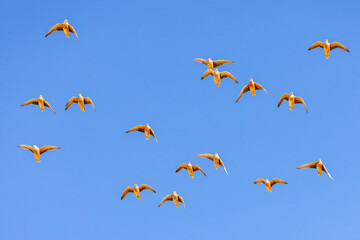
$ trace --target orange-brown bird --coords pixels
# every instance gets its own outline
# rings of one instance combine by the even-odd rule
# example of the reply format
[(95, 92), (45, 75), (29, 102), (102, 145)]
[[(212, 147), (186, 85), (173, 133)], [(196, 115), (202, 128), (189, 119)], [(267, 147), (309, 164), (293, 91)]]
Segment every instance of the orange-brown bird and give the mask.
[(79, 107), (80, 107), (81, 111), (85, 111), (85, 104), (91, 104), (93, 107), (95, 111), (96, 111), (95, 107), (92, 101), (89, 97), (84, 97), (80, 94), (78, 94), (78, 97), (71, 97), (67, 103), (65, 107), (65, 111), (66, 110), (74, 103), (78, 103)]
[(204, 175), (205, 177), (206, 175), (202, 169), (197, 165), (191, 165), (190, 161), (188, 164), (182, 163), (184, 164), (182, 164), (176, 169), (176, 173), (183, 169), (187, 169), (188, 172), (192, 179), (194, 176), (194, 172), (197, 171), (201, 171)]
[(339, 48), (348, 52), (350, 51), (343, 45), (338, 42), (329, 43), (327, 39), (326, 39), (324, 43), (320, 41), (318, 41), (314, 43), (310, 46), (308, 50), (310, 51), (311, 50), (319, 47), (323, 48), (325, 55), (326, 58), (329, 58), (330, 51), (336, 48)]
[(221, 65), (230, 63), (234, 63), (234, 61), (224, 60), (220, 60), (212, 61), (209, 57), (208, 60), (203, 59), (199, 58), (194, 58), (196, 59), (192, 59), (196, 61), (204, 64), (207, 65), (208, 69), (210, 69), (215, 70), (213, 69)]
[(201, 154), (197, 155), (197, 157), (206, 158), (207, 158), (212, 161), (214, 162), (215, 168), (217, 170), (220, 164), (220, 166), (222, 166), (227, 174), (228, 175), (229, 175), (222, 160), (220, 158), (218, 154), (219, 153), (215, 153), (215, 155), (209, 154)]
[(160, 207), (164, 202), (169, 201), (173, 201), (176, 207), (178, 208), (179, 206), (179, 202), (183, 203), (184, 208), (185, 208), (185, 204), (183, 198), (176, 193), (176, 191), (174, 191), (173, 194), (165, 196), (161, 202), (158, 207)]
[(121, 200), (130, 192), (134, 193), (134, 194), (139, 200), (141, 199), (140, 194), (140, 192), (146, 189), (151, 191), (155, 193), (157, 192), (151, 187), (149, 185), (143, 184), (139, 186), (138, 187), (136, 183), (134, 186), (135, 187), (129, 187), (131, 186), (126, 187), (121, 196)]
[(40, 155), (46, 152), (47, 151), (53, 150), (60, 149), (60, 147), (50, 146), (46, 146), (39, 148), (35, 145), (32, 147), (28, 145), (18, 145), (18, 147), (29, 150), (33, 153), (35, 158), (38, 161), (36, 162), (40, 162)]
[(333, 180), (333, 179), (328, 171), (322, 162), (321, 159), (317, 159), (319, 160), (316, 162), (309, 163), (299, 167), (297, 169), (314, 168), (316, 168), (319, 176), (323, 175), (322, 174), (322, 170), (323, 171), (328, 174), (329, 177)]
[(268, 94), (269, 94), (259, 83), (255, 83), (252, 78), (251, 78), (249, 83), (242, 88), (242, 90), (239, 95), (238, 99), (236, 100), (236, 104), (239, 101), (243, 94), (249, 91), (251, 92), (254, 97), (256, 94), (256, 90), (263, 90)]
[(293, 110), (294, 103), (295, 104), (302, 103), (305, 108), (307, 113), (308, 113), (308, 111), (305, 103), (301, 97), (295, 97), (291, 91), (290, 95), (286, 93), (282, 95), (278, 103), (278, 108), (284, 100), (287, 100), (289, 103), (289, 109), (292, 110)]
[(142, 132), (144, 132), (147, 140), (149, 140), (151, 134), (155, 139), (158, 144), (158, 142), (154, 132), (151, 127), (150, 127), (148, 123), (147, 122), (145, 126), (141, 125), (136, 126), (125, 132), (126, 133), (137, 131)]
[(211, 69), (209, 69), (202, 75), (201, 80), (202, 80), (208, 76), (211, 75), (213, 75), (215, 84), (219, 87), (221, 82), (221, 79), (225, 78), (229, 78), (237, 83), (239, 83), (238, 82), (232, 74), (226, 71), (222, 72), (219, 72), (218, 69), (215, 69), (215, 71)]
[(266, 189), (270, 192), (272, 192), (272, 186), (276, 184), (277, 183), (287, 184), (288, 183), (280, 179), (275, 178), (270, 181), (268, 179), (264, 180), (263, 178), (260, 178), (258, 179), (254, 182), (254, 184), (263, 183), (265, 184)]
[(45, 36), (46, 37), (56, 31), (64, 31), (66, 38), (69, 38), (69, 32), (71, 32), (79, 39), (74, 28), (70, 25), (69, 25), (67, 20), (65, 19), (66, 20), (62, 23), (55, 24)]
[(41, 94), (40, 97), (37, 99), (32, 99), (22, 104), (21, 106), (26, 106), (31, 104), (38, 105), (39, 105), (40, 108), (42, 112), (44, 111), (44, 107), (47, 107), (51, 109), (54, 114), (56, 114), (55, 112), (50, 105), (42, 96)]

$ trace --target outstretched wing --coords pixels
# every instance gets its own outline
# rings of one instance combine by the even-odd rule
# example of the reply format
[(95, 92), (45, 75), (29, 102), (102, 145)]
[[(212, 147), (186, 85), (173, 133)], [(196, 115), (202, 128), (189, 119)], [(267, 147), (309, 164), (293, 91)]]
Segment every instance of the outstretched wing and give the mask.
[(153, 130), (151, 129), (150, 128), (150, 133), (155, 139), (158, 144), (158, 141)]
[(197, 165), (193, 165), (192, 168), (193, 166), (193, 171), (201, 171), (204, 175), (205, 177), (206, 175), (202, 169)]
[(272, 186), (277, 183), (287, 184), (288, 183), (280, 179), (274, 178), (276, 179), (274, 179), (270, 181), (270, 185)]
[(198, 157), (211, 159), (209, 160), (214, 161), (214, 156), (211, 154), (200, 154), (195, 156), (197, 156)]
[(144, 132), (144, 128), (145, 130), (144, 126), (140, 125), (139, 125), (137, 126), (136, 126), (125, 132), (126, 133), (137, 131), (142, 132)]
[(52, 146), (44, 146), (40, 148), (40, 154), (44, 153), (48, 151), (59, 149), (60, 149), (60, 147)]
[(75, 30), (72, 26), (69, 26), (69, 31), (73, 33), (73, 35), (74, 33), (78, 40), (79, 40), (78, 36)]
[(261, 183), (265, 183), (265, 180), (262, 178), (257, 179), (254, 183), (255, 184)]
[(247, 85), (243, 87), (240, 93), (238, 99), (237, 97), (236, 104), (238, 102), (244, 93), (249, 91), (250, 89), (249, 90), (249, 86), (247, 83)]
[(322, 170), (326, 173), (327, 173), (329, 177), (333, 180), (333, 179), (330, 174), (326, 168), (324, 164), (322, 166)]
[(305, 103), (301, 97), (295, 97), (295, 103), (302, 103), (305, 108), (307, 113), (308, 113), (308, 111)]
[(278, 103), (278, 108), (284, 100), (289, 100), (289, 94), (286, 93), (282, 95)]
[(337, 48), (339, 48), (348, 52), (350, 51), (343, 45), (338, 42), (334, 42), (330, 44), (330, 50)]
[(201, 80), (202, 80), (210, 75), (213, 75), (214, 73), (215, 72), (211, 69), (207, 69), (209, 70), (205, 71), (201, 78)]
[(259, 90), (263, 90), (268, 94), (269, 94), (259, 83), (255, 83), (255, 89)]
[(139, 190), (140, 192), (146, 189), (151, 191), (155, 193), (157, 192), (153, 189), (153, 188), (146, 184), (143, 184), (139, 186)]
[(187, 169), (187, 164), (184, 164), (184, 163), (180, 165), (179, 166), (176, 170), (176, 173), (183, 169)]
[(56, 31), (63, 31), (63, 24), (59, 23), (60, 24), (55, 24), (46, 35), (45, 37), (46, 37), (52, 33)]
[(19, 106), (26, 106), (32, 104), (38, 105), (38, 99), (32, 99), (26, 102)]
[(324, 47), (324, 43), (323, 43), (319, 41), (318, 41), (314, 43), (309, 47), (308, 51), (309, 50), (311, 50), (319, 47), (323, 48)]
[(228, 175), (229, 175), (225, 166), (222, 160), (220, 158), (219, 163), (219, 165), (222, 166), (227, 174)]
[(121, 201), (129, 192), (133, 192), (133, 188), (131, 187), (126, 187), (121, 196)]
[(168, 201), (172, 201), (172, 195), (167, 195), (167, 197), (166, 195), (158, 206), (159, 208), (164, 202)]
[(234, 61), (224, 60), (215, 60), (217, 61), (213, 61), (213, 64), (214, 68), (215, 68), (221, 65), (230, 63), (234, 63)]
[(301, 166), (296, 169), (299, 169), (312, 168), (316, 168), (316, 166), (317, 162), (311, 162), (313, 163), (309, 163)]
[(179, 202), (183, 203), (184, 208), (185, 208), (185, 204), (183, 198), (180, 196), (178, 196)]
[(34, 152), (34, 150), (31, 146), (27, 145), (18, 145), (18, 147), (29, 150), (32, 152)]
[(93, 107), (95, 111), (96, 111), (95, 107), (92, 101), (89, 97), (85, 97), (84, 99), (84, 103), (87, 104), (91, 104)]
[(235, 78), (230, 72), (224, 71), (225, 72), (221, 72), (220, 75), (220, 79), (227, 78), (229, 78), (237, 83), (239, 82), (235, 79)]
[(71, 97), (67, 103), (65, 109), (66, 110), (74, 103), (78, 103), (78, 97)]
[(45, 106), (50, 108), (55, 115), (56, 113), (55, 112), (47, 101), (44, 100), (44, 104)]
[(208, 61), (204, 59), (198, 58), (194, 58), (196, 59), (192, 59), (196, 61), (204, 64), (207, 65)]

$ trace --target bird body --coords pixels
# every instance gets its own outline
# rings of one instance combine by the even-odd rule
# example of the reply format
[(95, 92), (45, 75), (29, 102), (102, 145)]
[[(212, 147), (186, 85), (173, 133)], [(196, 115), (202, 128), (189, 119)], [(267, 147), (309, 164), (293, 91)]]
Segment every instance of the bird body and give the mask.
[(147, 122), (145, 126), (141, 125), (136, 126), (125, 132), (126, 133), (137, 131), (142, 132), (144, 132), (147, 140), (149, 140), (151, 134), (155, 139), (157, 143), (158, 142), (155, 134), (151, 127), (150, 127), (148, 123)]
[(26, 102), (19, 106), (26, 106), (31, 104), (38, 105), (39, 105), (40, 108), (43, 113), (44, 109), (45, 106), (50, 108), (54, 114), (56, 114), (48, 102), (44, 99), (42, 95), (40, 95), (38, 99), (32, 99)]
[(198, 171), (198, 170), (202, 172), (204, 175), (205, 177), (206, 175), (201, 168), (197, 165), (193, 165), (189, 162), (188, 164), (182, 164), (176, 169), (176, 173), (183, 169), (187, 169), (188, 172), (192, 179), (194, 176), (194, 171)]
[(77, 38), (79, 39), (74, 28), (69, 24), (68, 25), (68, 21), (65, 19), (63, 23), (59, 23), (54, 25), (49, 31), (46, 35), (45, 37), (49, 36), (51, 34), (56, 31), (64, 31), (66, 38), (69, 38), (69, 32), (70, 32), (74, 33)]
[(214, 162), (215, 168), (217, 170), (220, 164), (221, 167), (222, 166), (227, 174), (228, 176), (228, 173), (225, 167), (223, 162), (220, 158), (218, 154), (219, 153), (215, 153), (215, 155), (209, 154), (201, 154), (197, 155), (197, 157), (206, 158), (207, 158)]
[(192, 59), (194, 60), (204, 64), (207, 65), (208, 69), (210, 69), (214, 70), (214, 68), (224, 64), (230, 63), (234, 63), (234, 61), (224, 60), (220, 60), (212, 61), (211, 58), (208, 58), (208, 60), (203, 59), (199, 58), (194, 58), (196, 59)]
[(202, 80), (208, 76), (211, 75), (214, 77), (214, 81), (218, 88), (220, 86), (221, 80), (221, 79), (225, 78), (229, 78), (237, 83), (239, 83), (238, 82), (232, 74), (226, 71), (222, 72), (219, 72), (218, 69), (215, 69), (215, 71), (212, 69), (208, 69), (202, 76), (201, 78)]
[(35, 145), (32, 147), (28, 145), (18, 145), (18, 147), (23, 148), (29, 150), (33, 153), (35, 158), (38, 161), (36, 162), (40, 162), (40, 155), (47, 151), (53, 150), (60, 149), (60, 147), (50, 146), (46, 146), (39, 148)]
[(121, 199), (122, 200), (129, 192), (133, 192), (134, 194), (138, 199), (139, 200), (141, 199), (140, 194), (140, 192), (146, 189), (151, 191), (155, 193), (157, 192), (151, 187), (149, 185), (143, 184), (139, 186), (138, 187), (136, 183), (134, 186), (135, 187), (126, 187), (122, 194)]
[(348, 52), (350, 51), (343, 45), (338, 42), (329, 43), (327, 39), (326, 39), (324, 43), (320, 41), (318, 41), (311, 45), (308, 50), (311, 50), (319, 47), (323, 48), (325, 55), (326, 58), (329, 58), (330, 51), (336, 48), (339, 48)]
[(296, 169), (312, 168), (316, 168), (319, 176), (322, 176), (322, 171), (323, 171), (328, 174), (329, 177), (333, 180), (333, 179), (323, 163), (322, 163), (321, 159), (317, 159), (319, 160), (316, 162), (309, 163), (299, 167)]
[(158, 207), (160, 207), (164, 202), (169, 201), (173, 201), (176, 207), (178, 208), (179, 206), (179, 202), (183, 203), (184, 208), (185, 208), (185, 204), (183, 198), (176, 193), (176, 191), (174, 191), (173, 194), (165, 196), (161, 202)]
[(263, 178), (261, 178), (257, 179), (254, 183), (254, 184), (263, 183), (264, 183), (264, 184), (266, 188), (269, 192), (272, 192), (272, 186), (276, 184), (277, 183), (287, 184), (288, 183), (280, 179), (275, 178), (270, 181), (268, 179), (264, 180)]
[(78, 103), (79, 107), (80, 107), (81, 111), (85, 111), (85, 104), (91, 104), (93, 107), (95, 111), (96, 111), (95, 107), (92, 101), (89, 97), (85, 97), (85, 98), (79, 93), (77, 97), (71, 97), (67, 103), (65, 109), (66, 110), (74, 103)]
[(268, 94), (269, 94), (259, 83), (255, 83), (252, 78), (251, 78), (248, 84), (244, 86), (242, 90), (239, 95), (238, 99), (235, 101), (237, 102), (239, 101), (243, 94), (249, 91), (251, 92), (254, 97), (256, 94), (256, 90), (263, 90)]
[(286, 93), (282, 95), (278, 103), (278, 108), (284, 100), (287, 100), (289, 103), (289, 109), (292, 110), (293, 110), (294, 103), (295, 104), (302, 103), (305, 108), (307, 113), (308, 113), (308, 111), (305, 103), (301, 97), (296, 97), (291, 91), (290, 95)]

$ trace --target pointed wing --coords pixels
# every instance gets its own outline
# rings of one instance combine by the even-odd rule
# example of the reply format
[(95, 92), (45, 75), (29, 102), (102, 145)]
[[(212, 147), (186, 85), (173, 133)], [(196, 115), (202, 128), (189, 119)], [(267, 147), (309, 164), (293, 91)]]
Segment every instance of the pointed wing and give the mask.
[(193, 165), (193, 167), (192, 165), (193, 171), (201, 171), (204, 175), (205, 177), (206, 175), (202, 169), (197, 165)]
[(89, 97), (85, 97), (84, 99), (84, 103), (87, 104), (91, 104), (93, 107), (95, 111), (96, 111), (95, 107), (92, 101)]
[(301, 166), (296, 169), (299, 169), (312, 168), (316, 168), (316, 166), (317, 162), (311, 162), (313, 163), (309, 163)]
[(211, 159), (209, 160), (214, 161), (214, 156), (211, 154), (200, 154), (195, 156), (197, 156), (198, 157)]
[(45, 106), (50, 108), (55, 115), (56, 113), (55, 112), (47, 101), (44, 100), (44, 104)]
[(237, 103), (245, 92), (249, 91), (249, 86), (247, 83), (247, 85), (243, 87), (240, 93), (238, 99), (237, 97), (236, 103)]
[(180, 166), (176, 169), (176, 173), (183, 169), (187, 169), (187, 164), (183, 164), (179, 165)]
[(70, 25), (69, 26), (69, 31), (73, 33), (73, 35), (74, 33), (77, 38), (79, 40), (78, 36), (74, 28)]
[(146, 189), (151, 191), (155, 193), (157, 192), (153, 189), (153, 188), (148, 185), (144, 184), (143, 184), (139, 186), (139, 190), (140, 192)]
[(48, 151), (59, 149), (62, 149), (60, 147), (52, 146), (43, 146), (45, 147), (41, 147), (40, 150), (40, 154), (44, 153)]
[(139, 126), (136, 126), (125, 132), (126, 133), (137, 131), (142, 132), (144, 132), (145, 127), (141, 125), (137, 125)]
[(204, 64), (207, 65), (208, 61), (204, 59), (198, 58), (194, 58), (196, 59), (192, 59), (196, 61)]
[(211, 69), (207, 69), (209, 70), (205, 71), (201, 78), (201, 80), (202, 80), (210, 75), (213, 75), (214, 73), (215, 72)]
[(133, 188), (131, 187), (126, 187), (121, 196), (121, 201), (129, 192), (133, 192)]
[(167, 195), (167, 197), (166, 195), (158, 206), (159, 208), (164, 202), (168, 201), (172, 201), (172, 195)]
[(71, 97), (67, 103), (65, 109), (66, 110), (74, 103), (78, 103), (78, 97)]
[(220, 158), (219, 165), (222, 166), (227, 174), (228, 175), (229, 175), (224, 164), (222, 160)]
[(215, 60), (217, 61), (213, 61), (213, 64), (214, 68), (215, 68), (221, 65), (230, 63), (234, 63), (234, 61), (224, 60)]
[(329, 177), (333, 180), (333, 179), (330, 174), (326, 168), (324, 164), (322, 166), (322, 170), (326, 173), (327, 173)]
[(221, 72), (220, 75), (220, 79), (227, 78), (229, 78), (237, 83), (239, 82), (235, 79), (235, 78), (230, 72), (224, 71), (225, 72)]
[(38, 99), (32, 99), (26, 102), (19, 106), (26, 106), (32, 104), (38, 105)]
[(262, 178), (257, 179), (254, 183), (255, 184), (261, 183), (265, 183), (265, 180)]
[(287, 184), (288, 183), (280, 179), (274, 178), (276, 179), (271, 180), (270, 182), (271, 186), (275, 185), (277, 183)]
[(255, 83), (255, 89), (259, 90), (263, 90), (268, 94), (269, 94), (259, 83)]
[(151, 129), (150, 128), (150, 133), (155, 139), (158, 144), (158, 141), (153, 130)]
[(180, 196), (178, 196), (179, 202), (183, 203), (184, 208), (185, 208), (185, 204), (183, 198)]
[(63, 24), (55, 24), (46, 35), (45, 37), (46, 37), (52, 33), (56, 31), (63, 31)]
[(289, 95), (286, 93), (282, 95), (278, 103), (278, 108), (284, 100), (289, 100)]
[(27, 145), (18, 145), (18, 147), (29, 150), (32, 152), (34, 152), (34, 150), (31, 146)]
[(319, 47), (323, 48), (324, 47), (324, 43), (323, 43), (319, 41), (318, 41), (314, 43), (309, 47), (308, 51), (309, 50), (311, 50)]
[(338, 42), (334, 42), (330, 44), (330, 50), (337, 48), (339, 48), (348, 52), (350, 51), (343, 45)]
[(301, 97), (295, 97), (295, 103), (302, 103), (305, 108), (307, 113), (308, 113), (308, 111), (305, 103)]

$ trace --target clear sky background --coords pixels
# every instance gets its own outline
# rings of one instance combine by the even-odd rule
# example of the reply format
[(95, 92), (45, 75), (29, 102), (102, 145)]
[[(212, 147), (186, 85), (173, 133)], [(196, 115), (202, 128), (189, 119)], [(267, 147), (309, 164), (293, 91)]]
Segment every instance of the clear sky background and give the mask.
[[(360, 2), (356, 0), (341, 1), (42, 1), (2, 1), (0, 13), (2, 35), (0, 39), (0, 88), (2, 103), (0, 146), (0, 240), (45, 239), (284, 239), (355, 239), (359, 234), (360, 195), (358, 182), (359, 154), (359, 106)], [(235, 63), (221, 66), (218, 70), (231, 72), (240, 83), (224, 79), (218, 89), (212, 79), (199, 80), (206, 67), (192, 58), (232, 59)], [(332, 50), (327, 60), (322, 49), (306, 50), (313, 42), (326, 39), (343, 43), (351, 52)], [(20, 144), (58, 146), (63, 149), (44, 153), (38, 164), (31, 152), (16, 147)], [(89, 104), (82, 113), (77, 104), (64, 112), (66, 101), (79, 93), (91, 98), (97, 109), (96, 113)], [(290, 112), (286, 101), (277, 109), (280, 95), (292, 92), (306, 101), (309, 113), (299, 104)], [(43, 37), (55, 23), (62, 23), (66, 18), (76, 30), (80, 41), (72, 34), (66, 39), (63, 32), (55, 32), (47, 38)], [(137, 183), (151, 185), (158, 192), (143, 191), (140, 202), (132, 193), (120, 201), (122, 190)], [(314, 169), (299, 170), (295, 167), (322, 159), (335, 181), (324, 175), (320, 178)], [(236, 105), (238, 94), (251, 77), (271, 94), (259, 90), (254, 98), (247, 92)], [(211, 160), (197, 158), (195, 154), (219, 152), (229, 172), (229, 177), (221, 167), (216, 171)], [(148, 123), (153, 128), (160, 144), (140, 133), (124, 134), (133, 126)], [(41, 93), (56, 111), (56, 116), (48, 108), (43, 112), (35, 105), (20, 107), (27, 100), (37, 98)], [(185, 199), (186, 207), (177, 209), (171, 201), (157, 207), (163, 197), (175, 190)], [(185, 170), (175, 174), (176, 166), (189, 162), (200, 166), (207, 174), (207, 178), (197, 171), (193, 180)], [(253, 185), (259, 177), (284, 179), (289, 185), (274, 185), (272, 193), (267, 192), (264, 185)]]

